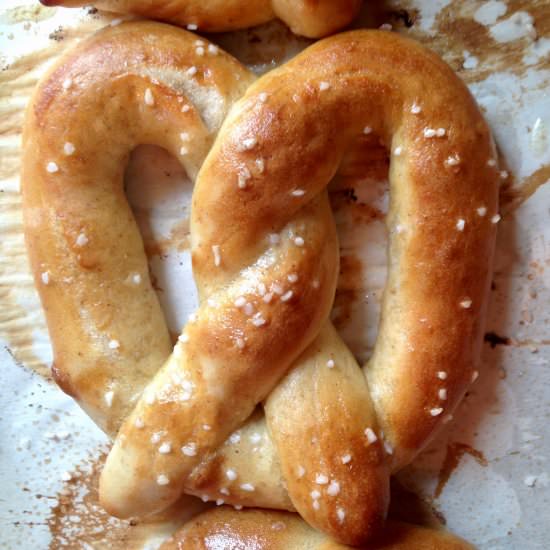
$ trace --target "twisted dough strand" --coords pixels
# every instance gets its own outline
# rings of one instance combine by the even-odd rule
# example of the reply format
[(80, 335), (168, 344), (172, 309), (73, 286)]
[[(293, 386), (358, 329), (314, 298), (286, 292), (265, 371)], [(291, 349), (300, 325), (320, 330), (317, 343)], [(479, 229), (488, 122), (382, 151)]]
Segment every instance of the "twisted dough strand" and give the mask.
[[(264, 23), (276, 17), (282, 19), (294, 33), (313, 38), (329, 35), (349, 24), (357, 14), (363, 0), (179, 0), (97, 0), (93, 4), (99, 8), (118, 13), (130, 13), (168, 22), (207, 32), (227, 31), (246, 28)], [(71, 7), (87, 5), (88, 0), (40, 0), (42, 4), (49, 6), (57, 5)]]
[[(268, 399), (266, 410), (292, 503), (309, 522), (343, 542), (357, 543), (371, 535), (385, 514), (388, 474), (412, 460), (454, 409), (469, 384), (479, 352), (495, 233), (491, 219), (497, 208), (497, 180), (492, 161), (494, 152), (489, 132), (468, 90), (444, 63), (417, 44), (389, 33), (359, 32), (343, 34), (316, 44), (287, 64), (258, 80), (232, 109), (200, 172), (193, 200), (192, 228), (194, 269), (203, 301), (196, 321), (186, 327), (182, 344), (160, 372), (123, 426), (103, 472), (101, 488), (103, 503), (118, 514), (125, 515), (159, 509), (176, 499), (201, 458), (212, 453), (268, 393), (325, 322), (334, 291), (337, 249), (325, 188), (352, 142), (367, 130), (378, 134), (391, 151), (390, 266), (379, 335), (373, 357), (366, 369), (368, 387), (356, 377), (352, 361), (337, 351), (337, 340), (328, 326), (304, 360), (298, 360), (290, 374)], [(160, 430), (178, 452), (160, 456), (149, 438)], [(173, 384), (180, 376), (194, 389), (193, 400), (177, 400)], [(229, 493), (237, 497), (256, 488), (241, 478)], [(349, 450), (360, 459), (343, 469), (337, 461)], [(335, 372), (329, 375), (318, 371), (333, 353)], [(344, 409), (345, 430), (337, 426)], [(304, 460), (304, 472), (295, 469)], [(490, 215), (478, 214), (482, 206)]]

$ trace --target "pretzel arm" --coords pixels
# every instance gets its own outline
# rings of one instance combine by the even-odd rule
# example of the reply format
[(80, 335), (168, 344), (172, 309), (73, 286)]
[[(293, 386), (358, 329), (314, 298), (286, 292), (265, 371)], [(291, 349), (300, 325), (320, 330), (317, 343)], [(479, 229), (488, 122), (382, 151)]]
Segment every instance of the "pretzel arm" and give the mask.
[(268, 426), (280, 458), (282, 469), (294, 506), (306, 521), (336, 539), (351, 544), (358, 544), (370, 538), (383, 525), (389, 502), (389, 468), (382, 439), (371, 442), (365, 434), (366, 429), (379, 433), (375, 411), (369, 396), (366, 380), (356, 361), (331, 324), (327, 322), (316, 339), (300, 357), (295, 366), (269, 396), (265, 409)]

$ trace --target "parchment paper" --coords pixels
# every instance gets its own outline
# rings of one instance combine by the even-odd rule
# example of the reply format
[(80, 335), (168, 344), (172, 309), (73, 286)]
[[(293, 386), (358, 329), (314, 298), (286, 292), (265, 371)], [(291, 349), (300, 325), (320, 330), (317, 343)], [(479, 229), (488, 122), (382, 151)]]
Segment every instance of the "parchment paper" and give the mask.
[[(438, 52), (470, 86), (493, 130), (502, 158), (502, 215), (481, 376), (444, 434), (398, 477), (401, 484), (418, 495), (449, 528), (485, 550), (522, 548), (526, 550), (547, 548), (550, 531), (549, 473), (550, 359), (549, 311), (550, 285), (550, 185), (543, 185), (550, 180), (550, 2), (544, 1), (419, 0), (368, 4), (357, 26), (393, 25), (393, 31), (413, 36)], [(147, 522), (124, 522), (110, 518), (98, 507), (95, 486), (108, 441), (83, 412), (52, 383), (49, 371), (51, 353), (44, 320), (28, 269), (23, 240), (19, 186), (20, 131), (27, 99), (39, 75), (63, 49), (114, 19), (88, 8), (75, 10), (44, 8), (30, 0), (13, 0), (0, 5), (0, 482), (0, 548), (154, 548), (197, 507), (193, 506)], [(387, 203), (387, 160), (383, 151), (370, 151), (369, 157), (346, 166), (331, 185), (331, 198), (340, 233), (342, 270), (333, 313), (334, 321), (357, 357), (366, 360), (374, 343), (386, 262), (384, 216)], [(128, 194), (142, 230), (159, 294), (171, 331), (177, 332), (196, 305), (188, 248), (188, 210), (192, 184), (177, 163), (163, 151), (146, 145), (135, 152), (127, 172)], [(261, 28), (210, 37), (260, 74), (280, 63), (310, 42), (293, 37), (281, 24), (272, 23)]]

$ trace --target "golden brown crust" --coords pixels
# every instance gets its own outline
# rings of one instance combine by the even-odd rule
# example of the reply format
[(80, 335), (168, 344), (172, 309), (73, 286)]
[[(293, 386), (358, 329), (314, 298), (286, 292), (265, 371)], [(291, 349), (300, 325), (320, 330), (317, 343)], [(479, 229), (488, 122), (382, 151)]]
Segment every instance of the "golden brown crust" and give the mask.
[[(161, 546), (160, 550), (208, 550), (236, 548), (244, 550), (343, 550), (350, 547), (332, 541), (324, 535), (313, 530), (295, 514), (251, 509), (238, 513), (225, 506), (201, 514), (188, 523)], [(374, 541), (360, 547), (364, 550), (473, 550), (473, 547), (461, 539), (445, 531), (430, 529), (399, 522), (389, 521), (383, 533)]]
[[(355, 18), (362, 4), (362, 0), (181, 0), (96, 0), (93, 4), (99, 8), (118, 13), (127, 13), (139, 15), (208, 32), (230, 31), (257, 25), (278, 17), (286, 23), (294, 33), (313, 38), (317, 38), (331, 34), (345, 27)], [(70, 7), (88, 5), (88, 0), (39, 0), (45, 5), (51, 6), (56, 5)]]

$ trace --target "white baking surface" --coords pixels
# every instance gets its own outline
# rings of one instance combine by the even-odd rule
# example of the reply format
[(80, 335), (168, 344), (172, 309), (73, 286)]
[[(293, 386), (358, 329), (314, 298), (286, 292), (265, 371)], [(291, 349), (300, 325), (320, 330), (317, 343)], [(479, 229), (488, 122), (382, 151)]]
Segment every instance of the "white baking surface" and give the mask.
[[(550, 2), (425, 0), (389, 3), (364, 15), (364, 24), (392, 23), (395, 31), (415, 36), (442, 55), (470, 86), (490, 124), (510, 177), (503, 179), (503, 219), (500, 225), (487, 331), (506, 339), (506, 343), (484, 346), (480, 376), (447, 430), (399, 477), (402, 483), (426, 499), (444, 517), (450, 529), (485, 550), (522, 548), (528, 550), (548, 548), (550, 533), (550, 346), (550, 185), (544, 185), (550, 177)], [(127, 523), (108, 519), (95, 509), (93, 521), (86, 521), (90, 510), (85, 484), (79, 484), (107, 443), (104, 434), (47, 378), (51, 355), (44, 321), (25, 261), (21, 224), (18, 171), (21, 116), (30, 86), (47, 65), (51, 54), (113, 19), (88, 14), (87, 10), (40, 9), (30, 0), (0, 2), (0, 206), (0, 476), (0, 548), (155, 548), (177, 522), (129, 527)], [(160, 246), (151, 261), (170, 328), (177, 332), (196, 305), (185, 228), (192, 185), (172, 158), (148, 146), (136, 154), (129, 170), (130, 198), (139, 219), (148, 220), (154, 234), (145, 237)], [(376, 321), (385, 274), (384, 227), (379, 215), (361, 215), (361, 203), (368, 203), (377, 214), (385, 210), (384, 183), (354, 175), (359, 205), (337, 208), (344, 269), (334, 314), (344, 336), (359, 359), (367, 358), (376, 335)], [(220, 36), (216, 40), (259, 73), (266, 70), (308, 43), (291, 37), (279, 24), (273, 24), (256, 31)], [(434, 496), (444, 463), (465, 450), (438, 497)], [(72, 505), (59, 526), (51, 510), (63, 500), (70, 493)], [(409, 30), (394, 13), (403, 8), (417, 19)], [(341, 205), (342, 194), (334, 191), (333, 201)], [(341, 179), (333, 189), (347, 187)], [(48, 36), (66, 38), (59, 43)]]

